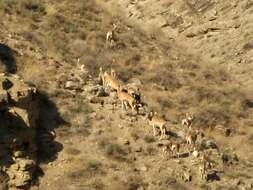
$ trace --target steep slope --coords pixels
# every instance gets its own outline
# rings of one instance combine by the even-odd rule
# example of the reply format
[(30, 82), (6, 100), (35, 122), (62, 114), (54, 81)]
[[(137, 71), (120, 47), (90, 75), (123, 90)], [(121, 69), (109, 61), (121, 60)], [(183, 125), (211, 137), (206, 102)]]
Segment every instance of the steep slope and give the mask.
[[(3, 66), (2, 70), (15, 71), (28, 82), (35, 85), (48, 96), (39, 105), (44, 109), (40, 114), (46, 117), (39, 120), (42, 130), (38, 131), (39, 150), (38, 155), (43, 173), (35, 189), (140, 189), (197, 189), (206, 189), (210, 188), (223, 189), (236, 188), (237, 184), (244, 188), (250, 188), (252, 175), (252, 154), (249, 147), (252, 142), (252, 87), (249, 86), (252, 80), (250, 73), (251, 65), (235, 65), (237, 58), (245, 58), (249, 63), (251, 58), (250, 32), (251, 28), (251, 5), (242, 13), (240, 8), (245, 1), (240, 1), (234, 9), (225, 8), (229, 2), (217, 3), (209, 3), (209, 1), (112, 1), (28, 0), (3, 0), (0, 4), (0, 14), (6, 19), (1, 20), (0, 41), (9, 48), (15, 59), (6, 58), (6, 53), (0, 55)], [(222, 158), (214, 156), (220, 180), (209, 183), (200, 180), (198, 168), (194, 163), (199, 161), (191, 156), (178, 159), (163, 156), (160, 142), (150, 134), (153, 130), (142, 116), (135, 116), (129, 111), (122, 110), (114, 93), (107, 97), (97, 97), (94, 93), (101, 89), (96, 80), (100, 65), (105, 69), (114, 68), (120, 80), (126, 83), (139, 82), (143, 100), (152, 108), (169, 120), (168, 127), (177, 134), (184, 133), (180, 121), (188, 110), (195, 114), (194, 128), (198, 128), (204, 131), (208, 139), (213, 139), (218, 145), (223, 153), (228, 155), (228, 165), (220, 163)], [(41, 131), (56, 128), (56, 142), (48, 145), (39, 141)], [(111, 48), (106, 47), (105, 37), (107, 32), (112, 29), (113, 22), (118, 25), (115, 35), (115, 46)], [(186, 167), (191, 169), (192, 182), (186, 183), (182, 181), (181, 176)], [(238, 43), (238, 52), (243, 47), (243, 54), (233, 55), (229, 53), (231, 48)], [(212, 13), (216, 5), (221, 16), (214, 19), (207, 16)], [(230, 129), (230, 138), (220, 134), (218, 129)], [(233, 10), (237, 10), (235, 21), (226, 21), (227, 15), (233, 15)], [(243, 19), (242, 27), (249, 29), (249, 35), (236, 24)], [(230, 32), (237, 37), (230, 43), (228, 36)], [(231, 58), (232, 67), (222, 64)], [(213, 47), (217, 44), (223, 48), (225, 53), (221, 53), (218, 48)], [(183, 144), (182, 154), (187, 153), (187, 146)], [(184, 139), (171, 138), (178, 142)], [(222, 26), (224, 21), (229, 26)], [(118, 106), (113, 110), (115, 102)], [(84, 70), (79, 69), (84, 64)], [(61, 117), (56, 116), (58, 111)]]

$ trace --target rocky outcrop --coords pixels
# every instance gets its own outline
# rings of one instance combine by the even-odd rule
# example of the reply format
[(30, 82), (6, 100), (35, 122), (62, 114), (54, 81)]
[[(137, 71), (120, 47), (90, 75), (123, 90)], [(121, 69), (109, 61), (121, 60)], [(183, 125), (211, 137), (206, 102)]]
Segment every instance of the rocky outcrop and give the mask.
[(36, 157), (37, 147), (35, 142), (36, 128), (36, 122), (38, 118), (38, 109), (37, 111), (38, 99), (36, 88), (30, 86), (24, 82), (16, 75), (11, 75), (1, 74), (0, 77), (0, 175), (5, 175), (9, 177), (8, 186), (21, 188), (30, 184), (36, 170), (37, 155)]

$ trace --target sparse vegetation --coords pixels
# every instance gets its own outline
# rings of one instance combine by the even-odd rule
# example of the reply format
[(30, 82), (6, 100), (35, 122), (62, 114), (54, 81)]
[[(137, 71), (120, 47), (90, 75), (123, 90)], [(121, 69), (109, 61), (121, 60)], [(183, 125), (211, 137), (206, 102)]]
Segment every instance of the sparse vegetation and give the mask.
[(144, 137), (145, 142), (150, 143), (156, 142), (155, 141), (156, 139), (152, 136), (148, 136), (148, 135)]
[(66, 150), (67, 154), (74, 155), (76, 155), (80, 154), (80, 150), (73, 148), (67, 148)]
[[(136, 121), (132, 121), (133, 116), (122, 111), (118, 112), (118, 105), (112, 112), (111, 105), (112, 96), (101, 97), (104, 102), (104, 108), (97, 104), (91, 104), (85, 99), (93, 94), (87, 93), (82, 86), (80, 91), (66, 90), (64, 86), (66, 81), (71, 80), (73, 75), (79, 75), (86, 85), (95, 85), (91, 79), (97, 78), (100, 66), (105, 70), (115, 69), (118, 77), (122, 82), (127, 83), (133, 78), (138, 78), (140, 82), (141, 96), (150, 109), (152, 108), (168, 121), (167, 125), (169, 140), (176, 142), (185, 128), (179, 123), (186, 112), (194, 113), (193, 128), (201, 128), (206, 136), (215, 134), (213, 130), (205, 130), (220, 125), (234, 133), (228, 138), (218, 136), (217, 145), (235, 146), (236, 151), (241, 147), (253, 145), (253, 137), (251, 130), (247, 127), (252, 125), (252, 111), (253, 105), (251, 87), (248, 83), (252, 82), (251, 77), (243, 77), (251, 73), (250, 61), (248, 52), (252, 52), (251, 31), (246, 26), (246, 10), (242, 20), (239, 7), (250, 9), (250, 4), (243, 1), (225, 1), (213, 2), (217, 9), (215, 20), (205, 20), (209, 13), (205, 14), (205, 11), (212, 11), (208, 1), (171, 1), (137, 1), (126, 7), (124, 11), (120, 11), (113, 6), (106, 9), (112, 2), (121, 3), (114, 0), (107, 1), (99, 0), (95, 1), (89, 0), (82, 1), (64, 0), (60, 1), (46, 0), (0, 0), (0, 14), (2, 18), (0, 32), (0, 40), (7, 43), (15, 49), (17, 60), (18, 74), (26, 80), (32, 81), (34, 85), (47, 91), (47, 95), (56, 102), (62, 117), (68, 123), (60, 125), (56, 132), (56, 138), (63, 149), (59, 155), (54, 155), (52, 168), (50, 164), (43, 166), (48, 170), (45, 174), (47, 180), (42, 181), (41, 189), (50, 189), (57, 184), (66, 189), (115, 189), (130, 190), (153, 189), (197, 189), (228, 188), (225, 183), (231, 183), (226, 178), (218, 185), (199, 183), (198, 172), (186, 157), (184, 159), (163, 155), (162, 149), (167, 138), (158, 143), (157, 137), (152, 136), (152, 129), (140, 114), (136, 116)], [(235, 171), (241, 169), (240, 173), (231, 172), (231, 177), (238, 178), (250, 179), (252, 164), (244, 164), (241, 160), (251, 159), (251, 153), (241, 149)], [(182, 163), (191, 167), (194, 177), (192, 182), (186, 184), (182, 183), (176, 173)], [(106, 33), (112, 28), (113, 22), (118, 24), (115, 40), (116, 44), (113, 48), (105, 48)], [(169, 31), (164, 33), (159, 29), (161, 25), (159, 18), (154, 26), (147, 24), (144, 18), (157, 19), (156, 14), (165, 18), (166, 22), (162, 24)], [(199, 34), (194, 34), (189, 38), (184, 37), (197, 25), (201, 26), (202, 22), (206, 24), (213, 23), (210, 30), (204, 25)], [(51, 126), (60, 121), (54, 119), (50, 112), (46, 113), (53, 120), (40, 119), (40, 125)], [(238, 13), (231, 21), (221, 27), (219, 21), (223, 24), (221, 15), (226, 17), (225, 24), (229, 18), (229, 12), (228, 8)], [(150, 10), (147, 2), (155, 6), (162, 2), (167, 11), (160, 13), (159, 9), (145, 13)], [(124, 15), (130, 7), (134, 10), (135, 5), (144, 15)], [(235, 35), (245, 37), (235, 44), (232, 35), (238, 26), (241, 32)], [(225, 34), (222, 27), (231, 33), (231, 39), (220, 42)], [(82, 73), (76, 63), (79, 57), (81, 63), (89, 73)], [(230, 171), (224, 170), (221, 176), (226, 176)], [(232, 69), (225, 67), (224, 63), (232, 65)], [(179, 5), (181, 12), (177, 12), (175, 5)], [(183, 140), (182, 155), (186, 149)], [(136, 17), (140, 17), (140, 21), (132, 22)], [(176, 36), (169, 37), (175, 29)], [(208, 44), (213, 44), (212, 49), (208, 48)], [(219, 60), (223, 55), (228, 58)], [(171, 7), (177, 16), (171, 13)], [(249, 169), (248, 175), (243, 169)], [(55, 177), (61, 172), (61, 178)], [(231, 7), (235, 2), (239, 5)], [(197, 11), (198, 5), (202, 11)], [(194, 39), (198, 45), (193, 45)], [(174, 132), (174, 127), (180, 130)], [(240, 26), (235, 25), (240, 21)], [(241, 135), (237, 141), (237, 135)], [(52, 184), (51, 178), (55, 179)], [(146, 5), (144, 9), (142, 3)], [(244, 129), (239, 131), (239, 127)], [(50, 146), (47, 151), (51, 151)]]
[(127, 159), (127, 153), (120, 145), (116, 144), (107, 144), (105, 147), (105, 151), (107, 156), (112, 158), (116, 160), (122, 161), (126, 161)]

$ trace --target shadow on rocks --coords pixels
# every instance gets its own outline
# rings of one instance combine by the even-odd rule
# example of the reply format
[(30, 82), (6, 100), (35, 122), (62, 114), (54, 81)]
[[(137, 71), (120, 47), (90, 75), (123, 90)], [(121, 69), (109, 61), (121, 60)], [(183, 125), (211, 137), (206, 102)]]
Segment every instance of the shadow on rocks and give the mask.
[(6, 73), (10, 73), (15, 74), (17, 70), (15, 55), (17, 53), (8, 46), (4, 44), (0, 43), (0, 64), (3, 64), (5, 67), (5, 71)]
[(53, 161), (58, 158), (57, 157), (58, 153), (59, 152), (63, 149), (63, 145), (55, 140), (56, 134), (54, 129), (58, 128), (63, 125), (68, 125), (68, 124), (60, 115), (56, 106), (54, 102), (51, 101), (47, 95), (43, 92), (39, 92), (39, 115), (37, 123), (37, 129), (36, 136), (38, 148), (38, 159), (39, 163), (48, 163)]

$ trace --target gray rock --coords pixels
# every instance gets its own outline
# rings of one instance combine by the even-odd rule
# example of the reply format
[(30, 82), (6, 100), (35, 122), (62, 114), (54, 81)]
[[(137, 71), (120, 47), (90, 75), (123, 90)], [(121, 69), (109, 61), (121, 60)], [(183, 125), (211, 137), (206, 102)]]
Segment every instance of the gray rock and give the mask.
[(19, 158), (24, 156), (25, 154), (25, 152), (23, 151), (15, 151), (13, 154), (15, 158)]
[(78, 82), (68, 81), (65, 83), (65, 89), (73, 90), (80, 89), (81, 88), (79, 83)]
[(98, 88), (98, 89), (96, 93), (96, 96), (99, 97), (104, 97), (109, 96), (109, 94), (105, 92), (104, 88), (102, 87)]
[(136, 189), (138, 190), (145, 190), (143, 186), (141, 186)]
[(148, 169), (146, 166), (143, 166), (138, 169), (141, 171), (142, 171), (146, 172)]
[(127, 82), (130, 84), (137, 86), (141, 86), (142, 84), (143, 83), (139, 80), (141, 79), (136, 78), (132, 78)]

